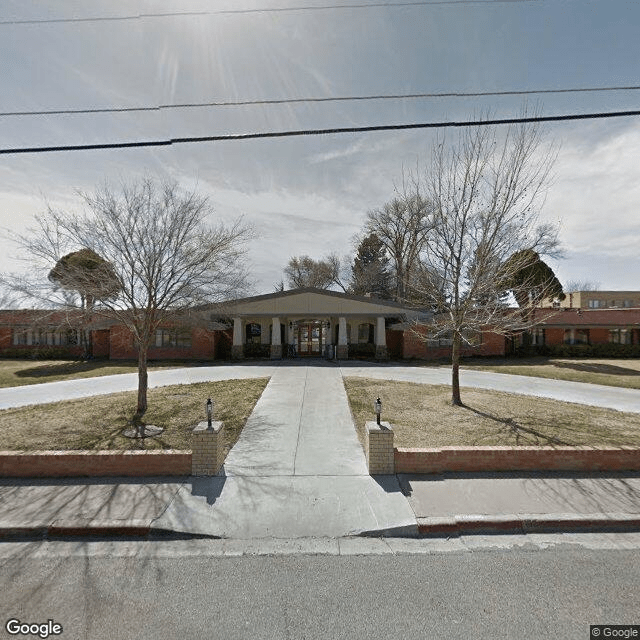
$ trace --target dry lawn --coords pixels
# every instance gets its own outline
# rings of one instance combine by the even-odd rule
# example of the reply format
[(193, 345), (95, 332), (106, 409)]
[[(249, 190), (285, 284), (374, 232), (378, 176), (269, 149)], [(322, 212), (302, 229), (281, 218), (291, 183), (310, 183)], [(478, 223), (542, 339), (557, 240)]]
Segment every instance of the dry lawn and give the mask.
[(77, 400), (11, 409), (0, 410), (0, 450), (120, 450), (144, 448), (190, 450), (191, 429), (199, 422), (206, 419), (205, 407), (206, 399), (210, 396), (214, 402), (214, 419), (223, 421), (225, 426), (225, 444), (228, 450), (235, 444), (249, 415), (268, 382), (268, 378), (229, 380), (149, 389), (148, 400), (149, 409), (144, 417), (144, 423), (164, 427), (164, 432), (160, 436), (140, 441), (124, 437), (121, 432), (128, 427), (135, 412), (137, 392), (126, 392)]
[[(0, 387), (20, 386), (55, 381), (137, 372), (137, 363), (132, 361), (116, 361), (94, 360), (88, 361), (66, 360), (0, 359)], [(202, 363), (190, 361), (185, 362), (171, 361), (156, 361), (149, 364), (149, 370), (172, 368), (187, 366), (214, 366), (221, 361), (212, 362), (208, 361)]]
[(526, 359), (513, 358), (509, 359), (465, 359), (462, 363), (463, 368), (484, 370), (500, 373), (530, 376), (589, 383), (620, 387), (640, 389), (640, 359), (563, 359), (538, 357)]
[(486, 390), (462, 389), (462, 399), (466, 406), (454, 407), (450, 405), (451, 390), (448, 386), (377, 380), (351, 377), (344, 380), (359, 437), (362, 443), (365, 422), (375, 419), (372, 401), (379, 395), (383, 403), (382, 419), (390, 422), (395, 430), (395, 446), (421, 448), (449, 446), (640, 446), (640, 415), (526, 396)]

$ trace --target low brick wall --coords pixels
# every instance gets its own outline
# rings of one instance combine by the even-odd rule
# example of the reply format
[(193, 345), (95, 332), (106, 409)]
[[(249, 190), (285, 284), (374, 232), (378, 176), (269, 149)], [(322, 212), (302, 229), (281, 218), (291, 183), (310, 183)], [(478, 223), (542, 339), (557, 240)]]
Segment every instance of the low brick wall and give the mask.
[(48, 451), (26, 452), (0, 451), (0, 477), (69, 477), (92, 476), (123, 476), (132, 477), (155, 476), (187, 476), (191, 474), (192, 456), (191, 451), (165, 450), (129, 451), (123, 452), (101, 451), (94, 452), (86, 451)]
[(636, 448), (545, 447), (449, 447), (426, 449), (394, 448), (395, 473), (481, 472), (550, 470), (557, 471), (640, 471), (640, 449)]

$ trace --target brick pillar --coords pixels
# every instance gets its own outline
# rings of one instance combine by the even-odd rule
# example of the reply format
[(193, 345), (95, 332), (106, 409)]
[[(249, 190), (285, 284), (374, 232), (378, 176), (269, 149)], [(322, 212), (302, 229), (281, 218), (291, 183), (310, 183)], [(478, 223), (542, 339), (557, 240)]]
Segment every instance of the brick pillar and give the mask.
[(393, 431), (391, 426), (388, 422), (382, 421), (380, 425), (373, 421), (365, 423), (365, 453), (370, 475), (395, 474), (394, 459)]
[(212, 427), (209, 428), (207, 422), (203, 420), (193, 429), (192, 436), (192, 476), (215, 476), (219, 472), (224, 460), (223, 423), (219, 421), (212, 421)]

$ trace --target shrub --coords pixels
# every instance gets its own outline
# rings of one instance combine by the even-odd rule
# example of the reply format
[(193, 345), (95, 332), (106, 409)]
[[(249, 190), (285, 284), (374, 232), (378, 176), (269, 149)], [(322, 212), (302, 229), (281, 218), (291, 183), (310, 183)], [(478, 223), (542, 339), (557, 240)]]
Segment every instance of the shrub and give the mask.
[(369, 358), (375, 358), (375, 344), (367, 343), (360, 344), (350, 344), (348, 348), (348, 358), (360, 358), (364, 359)]
[(0, 352), (1, 357), (7, 358), (42, 360), (68, 359), (81, 359), (77, 354), (70, 353), (69, 349), (65, 347), (45, 346), (46, 347), (14, 348), (9, 348), (5, 349)]
[(269, 358), (271, 353), (269, 344), (248, 343), (244, 345), (244, 354), (245, 358)]

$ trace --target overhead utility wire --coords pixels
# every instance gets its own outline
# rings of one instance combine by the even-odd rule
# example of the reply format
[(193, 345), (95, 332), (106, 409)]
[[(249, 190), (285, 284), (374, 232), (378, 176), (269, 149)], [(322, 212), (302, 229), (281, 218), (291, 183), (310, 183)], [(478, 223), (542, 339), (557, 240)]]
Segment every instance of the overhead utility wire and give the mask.
[(629, 111), (609, 112), (529, 117), (510, 118), (470, 121), (454, 121), (385, 125), (378, 125), (359, 127), (347, 127), (305, 130), (292, 130), (276, 132), (257, 132), (242, 134), (233, 134), (210, 136), (175, 138), (169, 139), (131, 142), (90, 144), (0, 149), (0, 155), (27, 153), (41, 153), (63, 151), (73, 151), (124, 148), (168, 146), (176, 144), (271, 138), (310, 136), (343, 133), (352, 133), (433, 128), (464, 127), (525, 123), (569, 121), (623, 117), (640, 116), (640, 110)]
[(24, 25), (93, 22), (125, 21), (137, 19), (218, 15), (254, 14), (259, 13), (275, 13), (353, 9), (418, 7), (448, 5), (477, 5), (531, 3), (541, 2), (544, 0), (436, 0), (424, 1), (388, 3), (384, 2), (301, 6), (243, 9), (150, 13), (142, 13), (133, 15), (68, 18), (2, 20), (0, 25)]
[(190, 108), (266, 105), (352, 101), (392, 100), (433, 98), (499, 96), (512, 96), (542, 94), (553, 94), (595, 92), (634, 91), (640, 90), (640, 85), (627, 86), (553, 89), (513, 90), (497, 91), (421, 93), (407, 94), (388, 94), (353, 96), (289, 98), (285, 99), (265, 99), (234, 101), (222, 101), (164, 104), (153, 106), (125, 107), (116, 107), (46, 110), (0, 112), (0, 117), (55, 115), (66, 115), (108, 113), (145, 112)]

